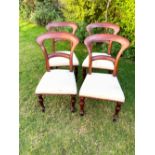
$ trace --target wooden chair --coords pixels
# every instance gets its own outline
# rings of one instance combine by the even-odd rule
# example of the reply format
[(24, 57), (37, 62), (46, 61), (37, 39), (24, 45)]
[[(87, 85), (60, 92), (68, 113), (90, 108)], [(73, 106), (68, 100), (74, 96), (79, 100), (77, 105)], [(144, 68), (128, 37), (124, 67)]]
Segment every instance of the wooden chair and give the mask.
[[(56, 31), (57, 28), (63, 28), (68, 27), (72, 29), (72, 32), (71, 32), (74, 36), (75, 34), (75, 33), (78, 27), (77, 24), (76, 24), (72, 22), (51, 22), (46, 25), (46, 30), (47, 28), (48, 32), (52, 32)], [(66, 59), (61, 57), (52, 57), (54, 58), (50, 58), (49, 61), (50, 66), (56, 67), (65, 66), (69, 66), (68, 60), (67, 62)], [(73, 66), (75, 67), (76, 77), (78, 72), (78, 68), (79, 62), (77, 56), (76, 57), (75, 53), (73, 53)], [(52, 39), (52, 52), (60, 52), (60, 51), (56, 51), (55, 46), (56, 48), (56, 42), (60, 41), (60, 39)], [(69, 51), (61, 51), (63, 53), (68, 54), (71, 52)], [(71, 45), (69, 46), (72, 46), (72, 42)], [(65, 40), (64, 38), (63, 40)]]
[[(88, 25), (87, 25), (86, 29), (89, 35), (92, 35), (93, 33), (93, 29), (98, 28), (104, 28), (102, 29), (107, 31), (102, 33), (109, 33), (108, 29), (109, 30), (112, 30), (112, 34), (118, 34), (119, 30), (120, 32), (120, 27), (118, 25), (106, 22), (102, 22), (104, 23), (92, 23)], [(99, 60), (94, 62), (93, 61), (92, 68), (94, 68), (105, 69), (110, 71), (110, 72), (114, 70), (114, 66), (113, 62), (105, 60)], [(93, 56), (101, 55), (105, 56), (103, 55), (107, 56), (111, 55), (112, 43), (111, 41), (106, 41), (106, 42), (108, 45), (108, 49), (107, 53), (105, 50), (103, 53), (95, 52), (92, 53)], [(89, 55), (88, 55), (83, 62), (82, 66), (83, 68), (83, 78), (85, 78), (86, 74), (86, 70), (89, 66)]]
[[(96, 34), (90, 36), (86, 38), (84, 42), (87, 48), (89, 55), (89, 71), (81, 87), (79, 92), (80, 100), (80, 115), (84, 115), (84, 108), (85, 98), (94, 98), (104, 100), (112, 101), (116, 102), (115, 112), (113, 118), (114, 122), (117, 119), (119, 111), (120, 111), (122, 103), (126, 102), (125, 101), (125, 97), (120, 85), (117, 77), (118, 67), (119, 60), (121, 55), (129, 46), (129, 42), (127, 39), (117, 35), (107, 34)], [(92, 53), (92, 44), (95, 42), (107, 42), (105, 41), (114, 42), (112, 41), (117, 42), (121, 45), (121, 47), (115, 59), (114, 57), (107, 55), (101, 55), (93, 56)], [(103, 60), (109, 61), (114, 63), (114, 67), (113, 74), (103, 73), (96, 73), (92, 72), (92, 63), (95, 61), (99, 61), (97, 60), (105, 61)]]
[[(75, 36), (72, 34), (65, 32), (48, 32), (38, 37), (36, 41), (39, 44), (40, 48), (41, 48), (46, 60), (46, 71), (42, 78), (41, 79), (36, 89), (35, 93), (38, 97), (38, 100), (42, 109), (43, 113), (45, 111), (45, 107), (43, 103), (43, 95), (56, 95), (54, 94), (63, 95), (71, 95), (71, 111), (74, 112), (75, 108), (75, 98), (77, 93), (77, 89), (75, 77), (73, 70), (73, 53), (75, 48), (79, 42), (79, 39)], [(71, 49), (70, 54), (64, 53), (58, 52), (60, 53), (53, 53), (50, 55), (47, 54), (47, 51), (45, 46), (44, 43), (46, 39), (65, 39), (73, 43)], [(50, 65), (48, 60), (51, 58), (55, 58), (57, 57), (61, 57), (67, 59), (69, 64), (69, 70), (65, 69), (50, 69)]]

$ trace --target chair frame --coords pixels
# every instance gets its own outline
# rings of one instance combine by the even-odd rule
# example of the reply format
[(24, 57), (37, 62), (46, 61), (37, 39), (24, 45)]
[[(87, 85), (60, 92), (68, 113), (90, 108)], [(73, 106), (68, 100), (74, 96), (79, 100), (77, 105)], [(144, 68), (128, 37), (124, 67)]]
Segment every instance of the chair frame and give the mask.
[[(54, 21), (56, 22), (51, 22), (46, 25), (46, 28), (48, 32), (52, 32), (51, 31), (53, 32), (55, 28), (62, 27), (70, 27), (72, 29), (72, 33), (74, 36), (78, 27), (76, 23), (72, 22), (58, 22)], [(55, 52), (55, 50), (56, 42), (60, 40), (61, 39), (52, 39), (52, 51)], [(76, 79), (77, 81), (78, 71), (78, 66), (75, 66), (75, 73)], [(70, 45), (72, 48), (72, 43)]]
[[(69, 68), (70, 72), (73, 72), (73, 52), (75, 48), (79, 42), (79, 39), (75, 36), (72, 34), (65, 32), (48, 32), (44, 34), (39, 36), (40, 37), (37, 37), (36, 41), (40, 47), (44, 55), (46, 62), (46, 71), (49, 72), (50, 70), (49, 62), (48, 59), (52, 57), (61, 57), (68, 58), (69, 60)], [(63, 53), (59, 52), (61, 53), (53, 53), (49, 55), (48, 54), (46, 48), (44, 44), (44, 41), (48, 39), (57, 39), (64, 40), (64, 39), (69, 41), (72, 42), (72, 45), (70, 54)], [(40, 94), (36, 95), (38, 96), (38, 101), (42, 109), (42, 112), (45, 112), (45, 107), (43, 101), (44, 103), (43, 95), (53, 95), (51, 94)], [(71, 112), (74, 112), (75, 110), (76, 95), (71, 95), (71, 99), (70, 104)], [(65, 95), (69, 95), (71, 94), (67, 94)], [(60, 95), (62, 95), (61, 93)]]
[[(90, 37), (90, 35), (93, 35), (92, 30), (95, 28), (99, 28), (112, 29), (113, 30), (113, 34), (116, 35), (119, 33), (120, 29), (120, 27), (116, 24), (111, 23), (107, 22), (104, 22), (100, 23), (92, 23), (88, 25), (87, 25), (86, 29)], [(111, 55), (112, 43), (112, 41), (106, 41), (107, 44), (108, 42), (108, 54)], [(86, 71), (87, 67), (83, 67), (82, 71), (83, 73), (83, 79), (84, 79), (86, 75)], [(111, 72), (113, 70), (108, 69), (111, 74)]]
[[(89, 55), (89, 70), (88, 74), (91, 74), (92, 72), (92, 61), (101, 60), (108, 60), (114, 62), (114, 69), (112, 74), (114, 75), (112, 76), (117, 76), (118, 68), (118, 66), (119, 60), (123, 52), (128, 48), (130, 44), (128, 40), (125, 38), (117, 35), (107, 34), (96, 34), (94, 35), (89, 36), (84, 40), (84, 44), (86, 45)], [(95, 42), (107, 42), (105, 41), (117, 42), (121, 44), (121, 47), (116, 57), (117, 58), (113, 58), (112, 56), (106, 56), (100, 55), (96, 56), (92, 56), (92, 43)], [(108, 101), (112, 101), (116, 102), (115, 111), (114, 115), (113, 116), (113, 121), (116, 121), (118, 117), (118, 115), (121, 109), (122, 102), (120, 102), (112, 100), (106, 100)], [(80, 96), (80, 115), (82, 116), (84, 115), (84, 111), (85, 97), (90, 98), (92, 97), (82, 96)], [(101, 100), (103, 99), (98, 99)]]

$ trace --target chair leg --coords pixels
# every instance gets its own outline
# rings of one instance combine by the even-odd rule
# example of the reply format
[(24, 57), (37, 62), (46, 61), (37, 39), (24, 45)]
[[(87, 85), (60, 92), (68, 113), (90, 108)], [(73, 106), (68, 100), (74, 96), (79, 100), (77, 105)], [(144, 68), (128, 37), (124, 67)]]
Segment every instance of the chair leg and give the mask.
[(86, 75), (86, 68), (82, 68), (82, 69), (83, 81), (85, 79)]
[(45, 107), (43, 103), (43, 97), (40, 93), (38, 96), (38, 101), (40, 105), (42, 108), (42, 112), (45, 112)]
[(84, 97), (80, 97), (80, 115), (83, 116), (84, 114), (84, 110), (85, 98)]
[(111, 74), (114, 72), (112, 70), (108, 70), (108, 73)]
[(78, 76), (78, 66), (75, 66), (75, 76), (77, 82)]
[(118, 115), (121, 109), (121, 107), (122, 103), (118, 102), (116, 102), (115, 111), (114, 115), (113, 116), (113, 122), (117, 121), (118, 119)]
[(76, 96), (75, 95), (71, 95), (70, 107), (71, 111), (71, 112), (75, 112), (75, 108)]

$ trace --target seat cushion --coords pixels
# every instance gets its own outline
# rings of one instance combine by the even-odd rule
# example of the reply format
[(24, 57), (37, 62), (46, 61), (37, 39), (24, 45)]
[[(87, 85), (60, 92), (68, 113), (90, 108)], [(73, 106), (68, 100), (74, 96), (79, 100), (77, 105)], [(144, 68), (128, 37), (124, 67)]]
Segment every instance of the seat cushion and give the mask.
[(54, 69), (49, 72), (45, 72), (45, 73), (41, 79), (36, 89), (35, 93), (38, 94), (77, 94), (77, 88), (75, 78), (74, 72), (70, 72), (69, 70), (58, 69)]
[[(49, 65), (52, 66), (69, 66), (69, 59), (68, 58), (60, 57), (52, 57), (54, 58), (50, 58), (49, 61)], [(73, 53), (73, 66), (78, 66), (79, 64), (79, 62), (77, 56), (76, 57), (75, 53)], [(70, 51), (56, 51), (58, 52), (70, 54)]]
[[(114, 63), (112, 61), (106, 60), (97, 60), (92, 62), (92, 67), (95, 68), (105, 69), (114, 70)], [(88, 68), (89, 66), (89, 55), (88, 55), (83, 62), (82, 67), (84, 67)], [(109, 54), (105, 53), (100, 53), (94, 52), (93, 51), (92, 56), (103, 55), (107, 56)]]
[(91, 73), (93, 74), (87, 74), (87, 75), (82, 85), (80, 90), (79, 95), (85, 97), (89, 97), (101, 99), (106, 100), (114, 101), (123, 102), (125, 101), (125, 97), (118, 80), (117, 77), (115, 77), (111, 74), (95, 73)]

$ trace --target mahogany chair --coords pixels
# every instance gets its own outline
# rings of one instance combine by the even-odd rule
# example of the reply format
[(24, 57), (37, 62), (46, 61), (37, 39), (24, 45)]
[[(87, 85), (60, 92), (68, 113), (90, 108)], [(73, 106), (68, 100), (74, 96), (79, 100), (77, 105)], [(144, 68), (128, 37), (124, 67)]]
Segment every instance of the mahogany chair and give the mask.
[[(53, 32), (58, 30), (55, 29), (60, 28), (64, 28), (68, 27), (72, 29), (72, 32), (71, 32), (74, 36), (75, 34), (75, 33), (78, 27), (77, 24), (76, 24), (72, 22), (51, 22), (46, 25), (46, 30), (47, 28), (48, 32)], [(68, 61), (65, 61), (67, 60), (61, 57), (52, 57), (54, 58), (50, 58), (49, 61), (50, 66), (58, 67), (63, 66), (69, 66), (69, 65)], [(75, 68), (76, 73), (77, 75), (79, 62), (77, 57), (75, 54), (75, 53), (73, 53), (73, 65)], [(62, 39), (52, 39), (52, 52), (60, 52), (60, 51), (56, 51), (55, 49), (56, 45), (56, 42), (60, 41)], [(61, 51), (62, 52), (66, 54), (68, 54), (71, 52), (69, 51)], [(72, 43), (69, 45), (72, 46)], [(65, 40), (64, 38), (63, 40)]]
[[(54, 94), (63, 95), (70, 95), (71, 97), (71, 102), (70, 100), (71, 107), (71, 111), (74, 112), (75, 108), (75, 98), (77, 93), (77, 89), (75, 77), (73, 70), (73, 53), (75, 48), (79, 42), (79, 39), (75, 36), (72, 34), (65, 32), (48, 32), (38, 37), (36, 40), (40, 47), (41, 48), (46, 60), (46, 71), (40, 81), (36, 89), (35, 93), (38, 97), (38, 102), (39, 102), (43, 112), (45, 111), (45, 107), (43, 101), (43, 96), (46, 95), (56, 95)], [(54, 53), (50, 55), (47, 54), (47, 51), (45, 46), (44, 43), (46, 39), (65, 39), (73, 43), (72, 44), (71, 50), (69, 54), (60, 52), (58, 53)], [(48, 60), (51, 58), (55, 58), (57, 57), (61, 57), (67, 59), (69, 64), (69, 70), (65, 69), (52, 69), (51, 70), (50, 65)]]
[[(93, 33), (93, 29), (98, 28), (103, 28), (103, 30), (107, 31), (102, 33), (102, 34), (104, 33), (105, 34), (110, 33), (109, 30), (113, 30), (112, 31), (111, 33), (115, 35), (120, 31), (120, 27), (117, 25), (112, 23), (104, 22), (102, 23), (92, 23), (88, 25), (87, 25), (86, 29), (89, 35), (92, 35)], [(114, 63), (110, 61), (104, 60), (99, 60), (94, 62), (93, 61), (92, 68), (94, 68), (105, 69), (110, 71), (110, 72), (114, 70)], [(112, 43), (112, 41), (106, 41), (106, 42), (108, 45), (108, 51), (103, 51), (103, 53), (95, 52), (92, 53), (93, 56), (102, 55), (108, 56), (111, 55)], [(86, 70), (89, 66), (89, 55), (88, 55), (83, 62), (82, 66), (83, 68), (83, 78), (85, 78), (86, 74)]]
[[(118, 67), (119, 60), (122, 53), (128, 48), (130, 43), (129, 42), (126, 38), (117, 35), (107, 34), (96, 34), (94, 35), (88, 36), (84, 41), (85, 44), (87, 48), (89, 55), (89, 71), (81, 87), (79, 92), (80, 100), (80, 115), (84, 115), (84, 108), (85, 98), (94, 98), (104, 100), (112, 101), (116, 102), (115, 112), (113, 116), (113, 121), (117, 121), (118, 114), (121, 108), (122, 103), (126, 102), (125, 101), (125, 97), (120, 85), (117, 77)], [(106, 42), (106, 41), (119, 43), (121, 46), (120, 50), (119, 50), (117, 55), (115, 59), (114, 57), (107, 55), (101, 55), (93, 56), (92, 53), (92, 44), (95, 42)], [(97, 60), (103, 61), (105, 60), (114, 63), (114, 67), (113, 72), (112, 74), (104, 73), (96, 73), (92, 72), (92, 65), (94, 61), (99, 61)]]

